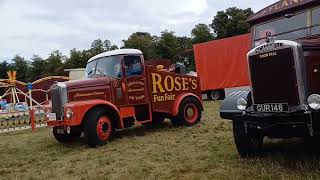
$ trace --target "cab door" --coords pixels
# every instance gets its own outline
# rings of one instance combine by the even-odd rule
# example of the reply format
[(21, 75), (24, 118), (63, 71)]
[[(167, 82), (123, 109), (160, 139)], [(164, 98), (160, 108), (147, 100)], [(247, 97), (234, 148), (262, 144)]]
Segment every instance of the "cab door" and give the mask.
[(143, 64), (143, 57), (138, 55), (127, 55), (129, 56), (124, 56), (123, 61), (123, 63), (125, 78), (126, 89), (127, 103), (128, 106), (135, 106), (140, 105), (149, 104), (149, 100), (148, 96), (147, 89), (148, 88), (145, 76), (145, 70)]

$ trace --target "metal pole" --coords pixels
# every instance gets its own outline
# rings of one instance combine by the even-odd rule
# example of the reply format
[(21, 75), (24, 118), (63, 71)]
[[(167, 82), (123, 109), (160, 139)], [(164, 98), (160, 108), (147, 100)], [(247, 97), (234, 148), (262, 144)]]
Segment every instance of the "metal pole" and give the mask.
[(13, 104), (16, 104), (16, 101), (14, 92), (14, 88), (11, 89), (12, 93), (12, 96)]
[(48, 92), (46, 90), (45, 94), (46, 92), (46, 101), (48, 101), (49, 97), (48, 96)]
[(10, 91), (10, 87), (3, 95), (4, 98), (8, 93)]
[(29, 93), (30, 103), (30, 107), (32, 110), (32, 96), (31, 89), (29, 89)]
[(17, 89), (20, 93), (29, 98), (31, 98), (29, 99), (33, 101), (31, 102), (33, 102), (37, 105), (41, 106), (41, 104), (40, 104), (36, 101), (34, 100), (28, 95), (19, 89)]
[(35, 132), (36, 127), (35, 122), (35, 111), (32, 109), (30, 109), (30, 116), (31, 126), (32, 132)]
[(17, 92), (15, 87), (14, 86), (14, 90), (16, 98), (18, 102), (19, 104), (20, 102), (20, 100)]

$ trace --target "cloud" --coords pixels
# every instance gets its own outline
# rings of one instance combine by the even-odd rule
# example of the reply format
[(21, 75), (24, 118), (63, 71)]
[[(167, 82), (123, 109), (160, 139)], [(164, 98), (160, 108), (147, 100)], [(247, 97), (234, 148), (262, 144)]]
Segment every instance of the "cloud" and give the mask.
[(61, 50), (64, 54), (68, 54), (70, 49), (74, 48), (81, 49), (88, 48), (93, 40), (98, 38), (107, 39), (118, 45), (122, 45), (122, 40), (127, 38), (132, 33), (138, 31), (144, 31), (158, 35), (165, 29), (175, 31), (177, 35), (189, 36), (191, 30), (196, 24), (201, 23), (209, 24), (216, 12), (234, 6), (245, 8), (251, 7), (256, 11), (276, 1), (276, 0), (255, 1), (249, 0), (227, 0), (223, 1), (219, 0), (161, 0), (156, 1), (140, 0), (121, 0), (115, 1), (93, 0), (71, 0), (65, 1), (59, 0), (53, 1), (31, 0), (26, 1), (10, 0), (0, 0), (0, 7), (2, 27), (0, 29), (0, 62), (2, 57), (13, 57), (16, 53), (29, 58), (34, 54), (38, 54), (45, 57), (52, 51), (57, 49)]

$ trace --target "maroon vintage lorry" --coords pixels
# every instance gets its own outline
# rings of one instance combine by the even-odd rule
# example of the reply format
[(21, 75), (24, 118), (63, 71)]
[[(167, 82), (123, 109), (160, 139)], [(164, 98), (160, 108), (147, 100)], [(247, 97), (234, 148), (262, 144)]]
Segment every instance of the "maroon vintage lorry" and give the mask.
[(175, 68), (166, 69), (161, 66), (153, 66), (145, 65), (143, 54), (140, 50), (132, 49), (121, 49), (100, 54), (90, 59), (87, 64), (85, 79), (76, 81), (62, 82), (54, 84), (51, 91), (52, 103), (51, 110), (47, 112), (47, 124), (53, 127), (53, 134), (56, 139), (61, 142), (67, 142), (79, 137), (84, 132), (85, 137), (89, 146), (94, 147), (105, 143), (111, 139), (114, 130), (126, 128), (138, 124), (162, 123), (165, 118), (170, 118), (172, 123), (177, 126), (182, 125), (191, 126), (200, 121), (203, 108), (201, 97), (200, 80), (196, 77), (175, 73)]
[(251, 156), (257, 154), (261, 149), (264, 137), (275, 138), (308, 137), (320, 136), (320, 0), (281, 0), (267, 7), (250, 17), (248, 21), (252, 26), (252, 41), (252, 48), (247, 55), (247, 63), (249, 70), (251, 86), (251, 90), (236, 92), (226, 98), (221, 107), (220, 114), (222, 118), (232, 120), (235, 143), (239, 153), (243, 157)]

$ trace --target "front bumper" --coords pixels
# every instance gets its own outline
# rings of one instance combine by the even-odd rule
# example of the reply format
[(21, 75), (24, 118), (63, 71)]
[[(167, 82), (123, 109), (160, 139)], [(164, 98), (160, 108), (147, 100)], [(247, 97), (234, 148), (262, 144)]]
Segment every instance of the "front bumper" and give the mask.
[(63, 121), (59, 120), (61, 121), (55, 120), (47, 120), (47, 125), (51, 127), (62, 126), (73, 126), (74, 124), (72, 122), (68, 121), (61, 120)]
[[(81, 108), (77, 108), (74, 103), (68, 103), (63, 106), (63, 112), (61, 113), (54, 113), (50, 110), (53, 108), (47, 109), (46, 110), (46, 114), (45, 119), (47, 123), (47, 125), (52, 127), (59, 126), (76, 126), (81, 125), (81, 117), (83, 113), (81, 112), (82, 110)], [(70, 110), (72, 115), (67, 118), (67, 114), (68, 110)], [(60, 115), (61, 114), (63, 115)]]
[(62, 118), (64, 119), (57, 119), (55, 113), (46, 113), (45, 119), (48, 126), (54, 127), (57, 126), (74, 126), (79, 125), (79, 120), (78, 122), (75, 116), (71, 117), (73, 118), (67, 119), (65, 115)]
[(311, 123), (312, 117), (311, 119), (312, 112), (310, 111), (295, 111), (297, 112), (279, 113), (267, 113), (247, 112), (243, 112), (240, 114), (234, 114), (234, 118), (232, 119), (242, 119), (248, 122), (252, 122), (269, 123), (279, 123), (298, 122)]
[(312, 124), (312, 112), (304, 112), (300, 112), (284, 113), (273, 113), (269, 114), (265, 113), (244, 113), (236, 118), (232, 121), (240, 121), (244, 123), (247, 133), (252, 134), (257, 134), (257, 133), (274, 138), (285, 138), (296, 137), (313, 136), (315, 132)]

